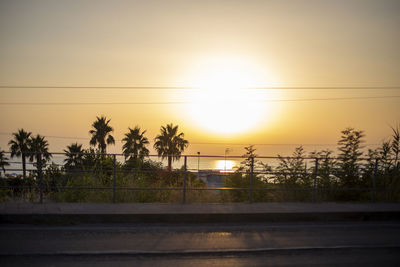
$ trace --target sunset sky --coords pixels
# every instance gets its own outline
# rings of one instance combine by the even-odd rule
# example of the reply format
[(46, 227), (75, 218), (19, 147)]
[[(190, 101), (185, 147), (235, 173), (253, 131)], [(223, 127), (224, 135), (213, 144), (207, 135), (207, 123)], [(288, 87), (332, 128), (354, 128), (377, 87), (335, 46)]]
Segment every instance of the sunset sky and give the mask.
[[(390, 125), (400, 124), (400, 1), (377, 0), (297, 1), (216, 0), (188, 1), (159, 0), (135, 1), (54, 1), (0, 1), (0, 7), (0, 123), (0, 148), (7, 151), (11, 133), (20, 128), (46, 136), (50, 144), (50, 151), (61, 152), (68, 144), (77, 141), (88, 148), (89, 129), (96, 116), (104, 115), (111, 119), (115, 138), (121, 140), (128, 127), (139, 126), (147, 131), (147, 136), (152, 142), (162, 124), (177, 123), (191, 144), (185, 153), (223, 154), (226, 147), (233, 147), (232, 154), (243, 154), (242, 147), (231, 144), (270, 144), (257, 146), (261, 155), (288, 154), (293, 147), (282, 144), (304, 144), (307, 151), (316, 148), (307, 144), (336, 144), (342, 129), (349, 126), (366, 131), (367, 144), (376, 144), (390, 136)], [(121, 152), (121, 141), (111, 148), (109, 152)], [(47, 88), (6, 88), (6, 86), (35, 86)], [(95, 87), (146, 87), (142, 88), (99, 88)], [(382, 97), (391, 98), (351, 99), (362, 97)], [(47, 105), (28, 105), (37, 102)], [(210, 145), (204, 143), (232, 143)], [(87, 104), (105, 102), (114, 104)], [(360, 87), (351, 90), (344, 87)]]

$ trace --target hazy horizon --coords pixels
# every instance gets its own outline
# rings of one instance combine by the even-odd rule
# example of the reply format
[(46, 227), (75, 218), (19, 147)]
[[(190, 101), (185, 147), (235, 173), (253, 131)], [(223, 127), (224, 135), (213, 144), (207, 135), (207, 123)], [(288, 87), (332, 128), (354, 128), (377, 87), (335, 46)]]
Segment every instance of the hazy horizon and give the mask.
[[(103, 1), (4, 1), (0, 3), (0, 87), (1, 93), (0, 148), (8, 151), (9, 134), (20, 128), (46, 136), (52, 151), (60, 152), (73, 142), (81, 143), (88, 147), (89, 139), (55, 138), (51, 136), (89, 138), (88, 130), (97, 116), (104, 115), (111, 119), (115, 138), (120, 140), (129, 127), (139, 126), (146, 131), (151, 144), (161, 125), (169, 123), (177, 124), (191, 144), (184, 154), (212, 154), (223, 155), (227, 147), (233, 148), (232, 154), (242, 155), (244, 146), (205, 143), (255, 144), (259, 155), (291, 154), (295, 146), (286, 144), (303, 144), (307, 152), (326, 147), (334, 149), (343, 128), (350, 127), (365, 131), (367, 144), (378, 144), (391, 136), (391, 127), (400, 123), (400, 16), (400, 1), (372, 1), (355, 0), (345, 1)], [(121, 142), (117, 141), (115, 146), (108, 147), (108, 152), (121, 153)], [(170, 87), (200, 87), (200, 90), (176, 89)], [(104, 88), (100, 87), (146, 87), (132, 89)], [(26, 86), (29, 88), (8, 88), (4, 86)], [(36, 102), (45, 103), (41, 105), (19, 104)], [(253, 87), (276, 87), (261, 90)], [(351, 90), (344, 87), (360, 87)], [(314, 146), (308, 144), (328, 144)]]

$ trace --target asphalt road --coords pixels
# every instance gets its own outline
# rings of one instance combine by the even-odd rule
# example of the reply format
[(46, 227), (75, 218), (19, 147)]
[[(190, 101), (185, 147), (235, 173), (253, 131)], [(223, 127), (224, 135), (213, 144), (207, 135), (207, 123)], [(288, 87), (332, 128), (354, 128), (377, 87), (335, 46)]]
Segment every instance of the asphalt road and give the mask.
[(202, 225), (96, 225), (62, 226), (0, 225), (0, 266), (19, 266), (28, 264), (32, 266), (70, 266), (71, 264), (85, 266), (133, 266), (186, 266), (190, 265), (221, 266), (291, 266), (332, 265), (395, 266), (400, 264), (400, 222), (358, 223), (302, 223), (280, 224), (248, 224), (244, 225), (234, 224)]

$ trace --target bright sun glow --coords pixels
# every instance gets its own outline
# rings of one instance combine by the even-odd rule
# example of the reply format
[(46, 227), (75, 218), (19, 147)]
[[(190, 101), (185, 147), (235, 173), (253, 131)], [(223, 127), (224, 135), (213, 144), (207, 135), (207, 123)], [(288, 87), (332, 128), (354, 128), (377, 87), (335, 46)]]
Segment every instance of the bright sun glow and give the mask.
[(193, 118), (202, 126), (214, 132), (222, 134), (234, 134), (248, 130), (256, 126), (262, 121), (267, 121), (269, 117), (273, 116), (270, 103), (263, 101), (271, 98), (270, 92), (263, 90), (250, 89), (261, 85), (265, 85), (264, 76), (257, 67), (246, 62), (238, 60), (225, 60), (210, 60), (195, 72), (194, 85), (200, 89), (192, 91), (190, 98), (194, 103), (191, 107), (191, 113)]
[(216, 169), (220, 171), (221, 172), (232, 172), (233, 170), (234, 165), (235, 167), (235, 162), (231, 160), (219, 160), (217, 161), (216, 162)]

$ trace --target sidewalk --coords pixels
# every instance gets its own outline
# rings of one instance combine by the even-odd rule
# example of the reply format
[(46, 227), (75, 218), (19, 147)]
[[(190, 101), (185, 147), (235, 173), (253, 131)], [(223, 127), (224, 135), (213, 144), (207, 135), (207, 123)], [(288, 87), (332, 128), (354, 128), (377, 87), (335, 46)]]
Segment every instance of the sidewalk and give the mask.
[(381, 220), (395, 220), (400, 221), (400, 203), (254, 203), (250, 204), (246, 203), (213, 204), (205, 203), (188, 204), (142, 203), (121, 203), (117, 204), (105, 203), (48, 203), (44, 204), (24, 203), (0, 203), (0, 223), (45, 223), (54, 224), (105, 223), (218, 223), (241, 222), (283, 222), (306, 221), (358, 221)]

